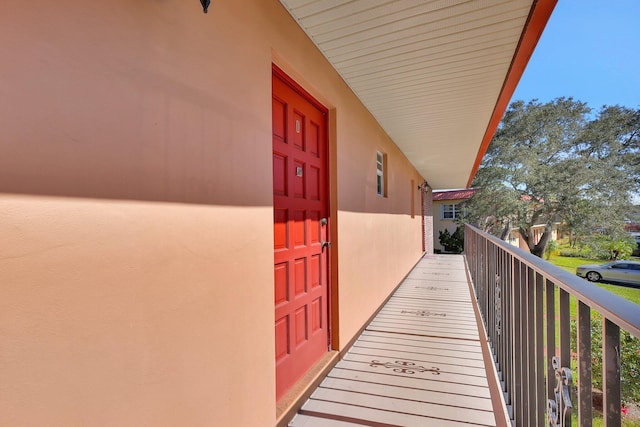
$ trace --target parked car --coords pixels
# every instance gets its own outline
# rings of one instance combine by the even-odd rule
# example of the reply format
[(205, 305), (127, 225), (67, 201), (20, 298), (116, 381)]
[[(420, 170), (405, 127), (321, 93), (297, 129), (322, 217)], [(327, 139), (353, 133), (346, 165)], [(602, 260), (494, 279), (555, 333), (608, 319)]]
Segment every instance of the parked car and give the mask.
[(632, 255), (635, 256), (640, 256), (640, 235), (636, 234), (633, 234), (634, 239), (635, 237), (636, 244), (636, 248), (633, 250)]
[(640, 285), (640, 262), (628, 261), (616, 261), (599, 265), (584, 265), (577, 267), (576, 272), (577, 275), (593, 282), (606, 281), (629, 284)]

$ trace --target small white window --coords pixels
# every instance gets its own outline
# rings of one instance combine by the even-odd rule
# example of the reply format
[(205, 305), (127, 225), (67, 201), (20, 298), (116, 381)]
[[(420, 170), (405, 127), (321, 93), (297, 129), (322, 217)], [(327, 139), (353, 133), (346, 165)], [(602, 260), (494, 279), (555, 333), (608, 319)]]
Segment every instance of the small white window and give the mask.
[(382, 152), (377, 152), (377, 174), (376, 178), (377, 188), (377, 192), (378, 196), (387, 197), (385, 181), (386, 183), (386, 154), (380, 153)]
[(441, 206), (441, 219), (448, 219), (453, 220), (457, 219), (460, 215), (461, 212), (458, 204), (444, 204), (442, 205)]

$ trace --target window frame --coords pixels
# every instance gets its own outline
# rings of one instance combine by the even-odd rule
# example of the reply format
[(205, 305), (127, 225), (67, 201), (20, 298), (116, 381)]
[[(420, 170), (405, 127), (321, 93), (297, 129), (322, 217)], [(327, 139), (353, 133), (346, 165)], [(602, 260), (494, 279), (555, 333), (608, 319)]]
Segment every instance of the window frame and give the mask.
[(387, 154), (380, 151), (376, 151), (376, 191), (378, 196), (386, 198), (388, 194), (387, 189), (388, 189), (387, 180)]
[[(452, 220), (452, 221), (457, 219), (461, 216), (462, 212), (460, 207), (460, 203), (442, 203), (440, 210), (440, 219), (443, 220)], [(451, 217), (445, 216), (445, 213), (451, 214)], [(451, 210), (446, 209), (447, 207), (451, 207)]]

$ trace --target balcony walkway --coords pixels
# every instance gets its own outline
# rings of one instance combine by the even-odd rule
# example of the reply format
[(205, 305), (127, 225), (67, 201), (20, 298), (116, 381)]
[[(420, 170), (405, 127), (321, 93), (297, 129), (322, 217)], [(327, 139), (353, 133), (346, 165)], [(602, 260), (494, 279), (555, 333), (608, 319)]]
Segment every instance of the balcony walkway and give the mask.
[(344, 357), (331, 371), (290, 423), (290, 427), (395, 426), (496, 426), (491, 394), (473, 305), (463, 257), (458, 255), (436, 255), (424, 257), (410, 273)]

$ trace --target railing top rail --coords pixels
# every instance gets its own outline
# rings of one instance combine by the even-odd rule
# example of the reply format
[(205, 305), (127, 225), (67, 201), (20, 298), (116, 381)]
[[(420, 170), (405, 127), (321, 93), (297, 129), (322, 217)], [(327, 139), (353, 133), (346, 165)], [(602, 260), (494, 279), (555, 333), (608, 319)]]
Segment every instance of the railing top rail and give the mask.
[(580, 278), (544, 260), (521, 249), (511, 245), (497, 238), (470, 225), (464, 225), (492, 242), (556, 284), (560, 288), (564, 290), (595, 310), (605, 317), (633, 335), (640, 338), (640, 306)]

